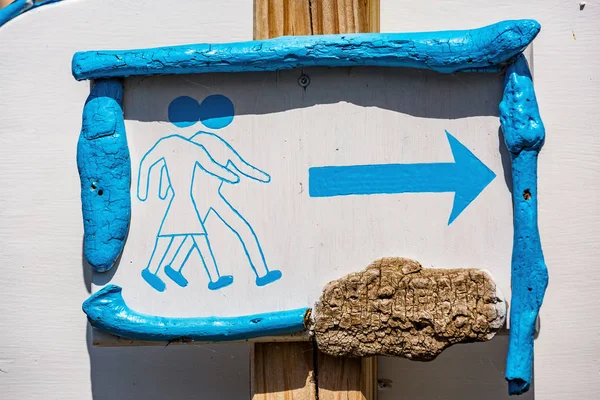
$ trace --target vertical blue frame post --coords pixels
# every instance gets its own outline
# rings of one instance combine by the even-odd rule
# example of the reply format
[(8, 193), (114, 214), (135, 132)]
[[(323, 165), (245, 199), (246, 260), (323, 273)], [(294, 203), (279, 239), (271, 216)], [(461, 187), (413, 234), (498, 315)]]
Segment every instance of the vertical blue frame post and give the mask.
[(80, 177), (82, 210), (84, 226), (84, 256), (95, 271), (102, 272), (110, 270), (123, 250), (129, 227), (131, 211), (130, 191), (131, 179), (131, 169), (122, 108), (123, 84), (117, 79), (99, 79), (94, 85), (83, 109), (82, 126), (77, 147), (77, 164)]
[(511, 284), (512, 292), (510, 316), (509, 346), (506, 370), (506, 376), (509, 386), (509, 395), (521, 394), (529, 390), (532, 379), (533, 351), (536, 321), (544, 296), (548, 281), (548, 274), (544, 259), (538, 227), (537, 201), (538, 197), (537, 182), (537, 158), (545, 139), (545, 130), (539, 111), (530, 71), (525, 56), (521, 55), (507, 68), (503, 97), (500, 107), (500, 119), (506, 145), (510, 153), (512, 165), (513, 191), (513, 214), (514, 236), (511, 272)]

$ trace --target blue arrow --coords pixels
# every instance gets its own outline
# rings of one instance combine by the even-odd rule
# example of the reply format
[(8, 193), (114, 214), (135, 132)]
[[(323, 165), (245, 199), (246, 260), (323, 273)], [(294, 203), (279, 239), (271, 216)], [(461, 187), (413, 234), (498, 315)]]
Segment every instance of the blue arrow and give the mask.
[(497, 175), (486, 166), (470, 151), (455, 138), (446, 131), (447, 136), (455, 161), (450, 163), (388, 164), (313, 167), (309, 168), (309, 197), (329, 197), (336, 196), (382, 194), (417, 193), (425, 192), (432, 193), (455, 192), (453, 208), (448, 222), (449, 226)]

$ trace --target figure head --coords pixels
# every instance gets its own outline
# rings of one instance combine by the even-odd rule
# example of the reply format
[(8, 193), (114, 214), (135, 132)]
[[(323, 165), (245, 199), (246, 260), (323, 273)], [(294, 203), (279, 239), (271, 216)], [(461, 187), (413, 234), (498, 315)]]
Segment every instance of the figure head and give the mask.
[(200, 103), (196, 100), (188, 96), (181, 96), (174, 99), (170, 104), (168, 110), (168, 115), (169, 121), (178, 127), (182, 128), (191, 126), (199, 121), (206, 127), (214, 130), (223, 128), (227, 126), (233, 121), (234, 113), (234, 108), (233, 104), (229, 98), (223, 95), (216, 94), (208, 96)]

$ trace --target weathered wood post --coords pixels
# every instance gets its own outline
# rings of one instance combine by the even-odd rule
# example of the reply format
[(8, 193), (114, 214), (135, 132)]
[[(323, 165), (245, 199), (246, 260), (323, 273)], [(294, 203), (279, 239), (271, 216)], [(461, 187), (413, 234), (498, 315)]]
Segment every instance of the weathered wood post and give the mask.
[[(360, 400), (375, 400), (377, 396), (377, 357), (355, 358), (335, 357), (319, 352), (311, 342), (285, 342), (255, 343), (251, 344), (251, 388), (253, 400), (270, 400), (286, 398), (305, 400), (330, 400), (337, 399)], [(254, 39), (258, 40), (290, 35), (306, 35), (367, 32), (379, 32), (379, 0), (324, 0), (320, 1), (298, 0), (254, 0)]]

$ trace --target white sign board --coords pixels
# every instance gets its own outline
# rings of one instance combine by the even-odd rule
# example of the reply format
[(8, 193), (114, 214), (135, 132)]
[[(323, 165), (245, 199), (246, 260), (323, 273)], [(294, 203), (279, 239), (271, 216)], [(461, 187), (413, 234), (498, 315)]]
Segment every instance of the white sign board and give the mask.
[[(317, 300), (325, 283), (362, 268), (383, 255), (414, 258), (427, 267), (474, 267), (489, 270), (504, 293), (508, 295), (512, 236), (510, 168), (499, 129), (498, 108), (502, 92), (501, 77), (477, 74), (445, 75), (425, 71), (365, 67), (357, 68), (316, 68), (275, 72), (131, 78), (125, 80), (123, 107), (132, 168), (132, 221), (124, 251), (110, 283), (122, 286), (125, 303), (140, 313), (170, 317), (235, 316), (309, 307)], [(345, 170), (327, 170), (331, 167), (370, 166), (382, 177), (390, 167), (396, 175), (409, 171), (407, 180), (395, 182), (361, 182), (345, 177)], [(107, 282), (105, 274), (96, 276), (97, 289)], [(211, 158), (228, 167), (226, 171), (209, 162)], [(311, 80), (306, 88), (298, 81), (300, 76)], [(455, 199), (455, 190), (469, 201)]]

